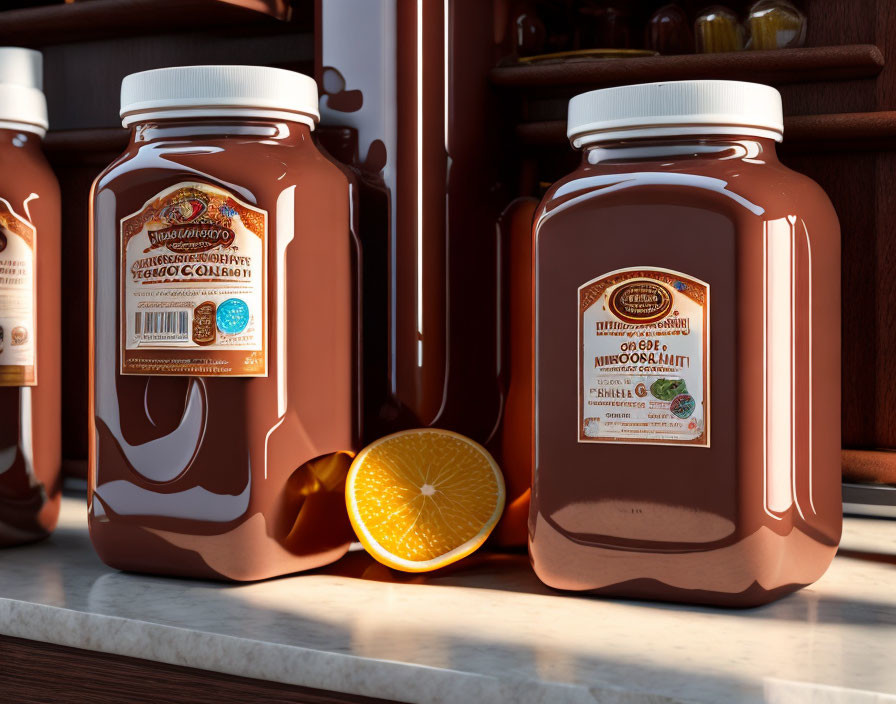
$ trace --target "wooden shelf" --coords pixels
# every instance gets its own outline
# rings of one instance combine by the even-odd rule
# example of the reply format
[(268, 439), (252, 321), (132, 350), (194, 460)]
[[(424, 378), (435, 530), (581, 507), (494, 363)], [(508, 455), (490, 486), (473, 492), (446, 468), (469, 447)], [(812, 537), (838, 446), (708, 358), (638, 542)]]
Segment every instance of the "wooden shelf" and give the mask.
[[(864, 150), (885, 148), (896, 146), (896, 111), (883, 111), (879, 112), (833, 114), (784, 117), (785, 147), (801, 151), (808, 149), (827, 151), (851, 148)], [(566, 144), (566, 122), (562, 120), (533, 122), (519, 124), (516, 129), (517, 136), (522, 143), (534, 146), (555, 146)]]
[(839, 46), (707, 54), (614, 59), (585, 59), (494, 68), (489, 75), (494, 85), (518, 88), (573, 86), (600, 87), (654, 81), (693, 79), (738, 79), (779, 85), (789, 83), (824, 81), (875, 77), (884, 67), (884, 56), (875, 45), (847, 45)]
[[(226, 26), (244, 26), (249, 23), (276, 25), (278, 20), (289, 20), (290, 9), (289, 0), (91, 0), (67, 4), (59, 4), (0, 12), (0, 43), (36, 47), (112, 36), (116, 37), (192, 30)], [(192, 17), (197, 20), (194, 24), (188, 20)]]
[[(890, 450), (867, 450), (845, 449), (842, 452), (842, 466), (845, 480), (853, 482), (885, 483), (896, 486), (896, 451)], [(896, 506), (896, 489), (890, 494)]]
[(825, 151), (853, 148), (864, 150), (873, 149), (886, 149), (896, 146), (896, 111), (880, 111), (875, 112), (796, 116), (785, 118), (785, 145), (792, 143), (801, 150), (809, 148)]

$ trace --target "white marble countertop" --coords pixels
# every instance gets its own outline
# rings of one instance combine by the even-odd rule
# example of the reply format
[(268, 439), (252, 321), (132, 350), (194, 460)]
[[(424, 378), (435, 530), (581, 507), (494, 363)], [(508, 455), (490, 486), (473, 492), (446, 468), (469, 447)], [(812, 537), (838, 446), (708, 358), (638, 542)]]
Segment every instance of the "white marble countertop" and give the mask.
[(82, 501), (66, 498), (58, 531), (49, 541), (0, 551), (0, 634), (297, 685), (408, 702), (611, 702), (615, 704), (687, 702), (762, 702), (783, 703), (896, 702), (896, 521), (847, 518), (841, 552), (821, 582), (770, 606), (743, 612), (563, 596), (549, 591), (533, 575), (524, 556), (483, 556), (475, 563), (438, 577), (400, 576), (372, 562), (364, 553), (353, 553), (326, 571), (248, 585), (230, 585), (123, 574), (103, 566), (90, 547)]

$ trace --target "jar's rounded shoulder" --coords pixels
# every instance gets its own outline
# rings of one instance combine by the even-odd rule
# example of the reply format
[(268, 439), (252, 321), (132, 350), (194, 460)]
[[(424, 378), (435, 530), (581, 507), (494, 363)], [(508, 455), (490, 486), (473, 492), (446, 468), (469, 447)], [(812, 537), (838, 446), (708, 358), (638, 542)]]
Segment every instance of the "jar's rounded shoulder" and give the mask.
[(574, 209), (578, 206), (590, 208), (627, 202), (639, 202), (645, 205), (661, 202), (716, 209), (747, 210), (765, 220), (792, 215), (807, 220), (837, 219), (831, 201), (819, 184), (809, 177), (780, 164), (752, 164), (740, 162), (737, 166), (715, 165), (711, 168), (687, 170), (675, 169), (579, 169), (556, 182), (548, 189), (535, 215), (536, 230), (554, 211)]
[[(136, 146), (132, 144), (97, 176), (93, 185), (94, 198), (108, 190), (120, 197), (127, 193), (145, 193), (147, 198), (161, 190), (180, 181), (196, 181), (235, 191), (236, 196), (243, 192), (247, 201), (274, 201), (279, 193), (291, 187), (314, 184), (313, 190), (318, 192), (333, 189), (348, 192), (349, 180), (340, 168), (329, 160), (311, 143), (298, 148), (285, 145), (254, 145), (246, 143), (230, 148), (232, 159), (205, 162), (200, 151), (196, 159), (185, 156), (181, 146), (167, 149), (152, 145)], [(208, 145), (192, 144), (197, 149)], [(169, 155), (176, 155), (177, 159), (168, 159)]]
[(127, 170), (121, 167), (129, 160), (130, 154), (127, 151), (119, 156), (105, 167), (94, 179), (92, 185), (92, 191), (94, 194), (99, 191), (110, 187), (115, 181), (119, 177)]
[(0, 195), (8, 194), (2, 197), (9, 199), (9, 193), (21, 192), (24, 200), (33, 192), (45, 200), (54, 199), (58, 201), (60, 191), (56, 175), (48, 160), (42, 150), (36, 149), (28, 151), (14, 149), (4, 150), (0, 157), (4, 167), (0, 172)]

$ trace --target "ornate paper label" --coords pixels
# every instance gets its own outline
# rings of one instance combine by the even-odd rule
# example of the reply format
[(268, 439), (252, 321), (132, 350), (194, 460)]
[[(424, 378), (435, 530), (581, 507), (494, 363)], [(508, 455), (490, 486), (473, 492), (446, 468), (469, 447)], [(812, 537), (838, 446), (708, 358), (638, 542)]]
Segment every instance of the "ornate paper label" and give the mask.
[(655, 268), (630, 268), (610, 272), (579, 287), (579, 442), (589, 442), (709, 445), (709, 284), (678, 272)]
[(36, 300), (35, 257), (36, 231), (33, 225), (15, 212), (9, 202), (0, 197), (0, 386), (33, 386), (37, 384), (36, 369), (36, 329), (35, 322)]
[(159, 193), (138, 211), (121, 220), (121, 287), (122, 373), (147, 375), (266, 376), (267, 354), (266, 281), (267, 213), (239, 200), (225, 190), (197, 182), (182, 182)]

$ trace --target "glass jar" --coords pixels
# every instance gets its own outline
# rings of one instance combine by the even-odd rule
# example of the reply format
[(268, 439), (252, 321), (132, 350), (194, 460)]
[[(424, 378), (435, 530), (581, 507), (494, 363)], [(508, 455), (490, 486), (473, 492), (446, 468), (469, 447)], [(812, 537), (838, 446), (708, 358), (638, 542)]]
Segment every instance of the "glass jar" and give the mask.
[(665, 5), (657, 9), (649, 18), (645, 30), (645, 43), (646, 47), (664, 55), (685, 54), (694, 53), (694, 42), (692, 28), (687, 13), (679, 6), (673, 3)]
[(762, 50), (802, 47), (806, 42), (807, 25), (807, 16), (788, 0), (761, 0), (750, 7), (747, 19), (747, 26), (750, 34), (749, 49)]
[(577, 96), (570, 102), (569, 137), (583, 151), (580, 168), (551, 187), (536, 213), (534, 225), (535, 305), (535, 462), (529, 549), (535, 570), (544, 582), (556, 588), (632, 597), (743, 606), (766, 602), (819, 579), (834, 556), (840, 535), (840, 312), (839, 225), (830, 201), (816, 183), (780, 164), (774, 146), (783, 136), (780, 95), (768, 86), (724, 81), (688, 81), (606, 89)]
[(92, 379), (89, 520), (93, 543), (106, 564), (127, 570), (235, 580), (254, 580), (320, 566), (340, 558), (353, 538), (344, 508), (344, 476), (358, 433), (355, 365), (358, 249), (351, 232), (348, 180), (343, 171), (322, 155), (310, 137), (317, 120), (317, 90), (311, 78), (277, 68), (201, 66), (149, 71), (126, 77), (122, 87), (122, 118), (132, 132), (126, 151), (97, 178), (92, 193), (91, 360)]
[(746, 38), (744, 28), (737, 14), (728, 7), (715, 5), (707, 8), (700, 12), (695, 20), (694, 31), (697, 53), (719, 53), (737, 51), (744, 49)]

